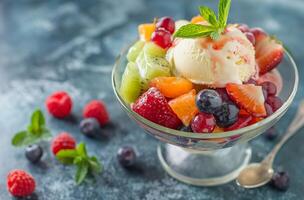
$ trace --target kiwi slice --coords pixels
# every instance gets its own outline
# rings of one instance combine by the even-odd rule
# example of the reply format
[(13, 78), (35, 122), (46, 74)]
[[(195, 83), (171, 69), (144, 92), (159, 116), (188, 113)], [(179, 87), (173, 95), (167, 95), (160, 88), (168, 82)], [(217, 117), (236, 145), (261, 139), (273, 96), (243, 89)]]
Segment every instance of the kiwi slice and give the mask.
[(139, 69), (140, 74), (142, 79), (148, 82), (152, 79), (156, 77), (169, 76), (171, 75), (170, 70), (170, 65), (166, 59), (161, 57), (156, 57), (150, 56), (143, 51), (138, 55), (138, 56), (136, 60), (137, 65)]
[(148, 55), (152, 57), (162, 57), (164, 58), (166, 54), (166, 50), (164, 49), (152, 42), (149, 42), (145, 44), (143, 50), (144, 51), (146, 55)]
[(145, 44), (145, 42), (138, 40), (140, 41), (137, 41), (134, 45), (130, 47), (127, 55), (127, 58), (129, 62), (135, 62), (136, 59), (139, 54), (142, 50)]
[(132, 62), (129, 62), (126, 67), (123, 75), (122, 78), (120, 89), (120, 94), (124, 100), (128, 103), (132, 103), (133, 102), (137, 99), (140, 94), (142, 90), (142, 84), (143, 84), (140, 76), (138, 67), (137, 67), (136, 63)]

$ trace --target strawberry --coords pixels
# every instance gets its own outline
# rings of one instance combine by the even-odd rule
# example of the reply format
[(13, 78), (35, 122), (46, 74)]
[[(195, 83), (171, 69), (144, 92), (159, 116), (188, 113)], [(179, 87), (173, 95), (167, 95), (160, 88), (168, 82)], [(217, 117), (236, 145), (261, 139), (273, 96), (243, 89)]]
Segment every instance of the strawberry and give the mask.
[(145, 118), (153, 122), (166, 127), (174, 129), (178, 129), (182, 124), (180, 120), (170, 107), (166, 99), (162, 93), (156, 88), (152, 87), (140, 97), (137, 100), (132, 106), (132, 110), (140, 115)]
[(247, 112), (256, 117), (262, 117), (267, 115), (266, 110), (264, 105), (265, 99), (263, 93), (262, 87), (260, 86), (256, 86), (252, 84), (239, 85), (239, 84), (230, 83), (226, 85), (226, 88), (227, 92), (231, 99), (235, 101), (239, 106), (247, 111)]
[(26, 172), (22, 170), (14, 170), (10, 172), (7, 177), (7, 188), (8, 190), (13, 196), (18, 197), (25, 197), (30, 195), (34, 192), (36, 184), (34, 179), (31, 175)]
[(259, 68), (259, 74), (262, 75), (270, 71), (276, 67), (277, 67), (280, 62), (282, 61), (284, 54), (284, 50), (282, 45), (281, 42), (274, 38), (270, 36), (260, 36), (259, 40), (257, 41), (255, 49), (256, 49), (256, 61)]
[(75, 149), (76, 145), (76, 142), (74, 138), (69, 134), (65, 132), (64, 132), (62, 133), (61, 133), (54, 138), (51, 144), (51, 149), (54, 155), (56, 155), (60, 150), (67, 149)]

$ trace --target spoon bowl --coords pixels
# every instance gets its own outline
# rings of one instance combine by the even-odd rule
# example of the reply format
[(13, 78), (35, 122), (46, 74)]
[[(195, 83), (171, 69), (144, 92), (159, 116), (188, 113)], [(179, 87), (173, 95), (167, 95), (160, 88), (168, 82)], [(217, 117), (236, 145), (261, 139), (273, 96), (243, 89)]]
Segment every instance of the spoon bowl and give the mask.
[(274, 171), (273, 169), (266, 166), (260, 163), (251, 163), (243, 170), (241, 172), (237, 178), (236, 181), (238, 185), (243, 187), (246, 188), (254, 188), (262, 186), (268, 183), (271, 179), (273, 175)]

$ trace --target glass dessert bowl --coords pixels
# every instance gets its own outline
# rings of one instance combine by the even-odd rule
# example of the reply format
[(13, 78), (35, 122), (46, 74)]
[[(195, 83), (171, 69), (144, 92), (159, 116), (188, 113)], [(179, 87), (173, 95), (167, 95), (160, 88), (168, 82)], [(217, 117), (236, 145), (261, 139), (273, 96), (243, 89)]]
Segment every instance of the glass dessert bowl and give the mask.
[[(141, 127), (148, 133), (161, 141), (157, 150), (158, 157), (163, 167), (172, 177), (189, 184), (204, 186), (212, 186), (226, 183), (236, 178), (241, 170), (247, 165), (251, 157), (251, 149), (247, 142), (271, 128), (286, 112), (294, 99), (298, 85), (298, 73), (296, 65), (290, 54), (278, 43), (272, 38), (260, 31), (257, 37), (259, 43), (254, 45), (250, 38), (246, 38), (242, 28), (249, 29), (248, 27), (238, 27), (237, 31), (235, 26), (226, 27), (220, 36), (212, 36), (208, 39), (196, 40), (185, 40), (181, 42), (169, 44), (167, 40), (174, 31), (174, 26), (170, 25), (170, 19), (162, 18), (158, 24), (149, 24), (139, 28), (141, 39), (145, 42), (138, 42), (130, 48), (122, 52), (117, 59), (112, 72), (112, 84), (115, 95), (125, 112)], [(244, 60), (233, 62), (230, 67), (232, 71), (225, 69), (225, 65), (219, 66), (221, 73), (211, 72), (209, 76), (197, 74), (198, 70), (208, 71), (208, 63), (201, 68), (200, 64), (191, 55), (187, 57), (187, 46), (195, 47), (197, 40), (203, 47), (210, 44), (214, 48), (210, 51), (220, 51), (219, 47), (225, 49), (234, 48), (243, 50), (246, 54), (241, 52), (236, 58), (247, 58)], [(171, 45), (176, 57), (170, 55), (170, 50), (166, 50), (166, 59), (174, 65), (180, 77), (184, 77), (196, 84), (195, 78), (202, 78), (206, 80), (217, 79), (211, 89), (195, 89), (191, 88), (178, 96), (172, 97), (172, 91), (180, 85), (173, 84), (165, 89), (153, 82), (154, 78), (172, 76), (164, 66), (163, 49), (168, 49)], [(271, 91), (265, 94), (261, 84), (249, 82), (248, 74), (252, 77), (255, 73), (255, 63), (256, 59), (260, 67), (259, 72), (261, 76), (268, 73), (280, 78), (280, 92), (274, 92), (274, 98), (280, 98), (282, 103), (270, 112), (266, 107)], [(230, 99), (225, 103), (221, 100), (221, 104), (216, 112), (221, 109), (227, 109), (228, 117), (222, 117), (217, 113), (210, 113), (209, 106), (205, 100), (210, 103), (209, 95), (218, 87), (225, 87), (230, 97), (238, 103), (239, 97), (245, 98), (253, 96), (249, 102), (242, 103), (239, 109), (236, 105), (228, 108), (226, 104), (230, 104)], [(183, 100), (196, 96), (196, 103), (188, 101), (196, 110), (181, 104), (176, 104), (177, 100), (181, 95)], [(250, 123), (238, 119), (244, 119), (240, 115), (241, 109), (250, 112)], [(150, 94), (154, 94), (162, 107), (155, 107), (155, 101), (149, 105)], [(179, 105), (188, 109), (191, 120), (183, 116)], [(196, 16), (190, 23), (202, 25), (202, 18)], [(200, 121), (195, 119), (201, 113), (200, 119), (206, 120), (202, 127), (194, 121)], [(179, 123), (191, 128), (190, 133), (187, 129), (176, 130)], [(137, 75), (143, 77), (141, 81), (131, 73), (134, 68), (138, 70)], [(160, 111), (144, 113), (141, 109), (160, 109)], [(187, 62), (191, 63), (189, 72), (181, 65)], [(239, 66), (247, 69), (236, 76), (232, 73), (240, 72)], [(162, 111), (159, 122), (154, 124), (153, 119), (158, 116)], [(262, 101), (263, 109), (255, 109), (259, 106), (255, 101)], [(135, 82), (140, 86), (145, 85), (140, 90), (132, 86)], [(263, 57), (264, 53), (274, 57), (270, 62), (268, 58)], [(255, 57), (255, 49), (259, 49), (260, 54), (260, 58)], [(152, 35), (154, 26), (163, 26), (157, 33), (157, 28)], [(227, 58), (230, 63), (230, 54), (218, 54)], [(136, 58), (133, 56), (139, 47), (143, 53), (137, 53)], [(230, 117), (236, 109), (237, 115), (236, 119)], [(150, 89), (148, 90), (145, 84), (150, 80)], [(239, 93), (245, 85), (245, 95)], [(223, 44), (215, 42), (220, 40), (229, 41)], [(252, 54), (254, 65), (250, 64)], [(200, 57), (199, 61), (210, 59)], [(255, 105), (249, 108), (246, 103)], [(187, 83), (181, 90), (189, 87)], [(200, 95), (207, 90), (207, 95)], [(150, 44), (150, 40), (154, 42), (154, 46)], [(181, 55), (185, 55), (185, 59), (181, 59)], [(227, 73), (227, 81), (223, 75)], [(215, 132), (217, 126), (222, 126)], [(193, 37), (186, 34), (186, 38)], [(214, 55), (206, 50), (207, 54)], [(176, 21), (175, 28), (179, 26)], [(141, 90), (148, 91), (143, 94)], [(125, 77), (126, 72), (130, 77)], [(226, 4), (220, 7), (226, 8)], [(263, 51), (268, 48), (271, 51)], [(147, 55), (145, 51), (153, 55)], [(197, 96), (195, 90), (199, 90)], [(258, 92), (258, 98), (254, 99)], [(153, 70), (149, 69), (152, 64)], [(219, 1), (221, 3), (230, 1)], [(212, 120), (206, 118), (211, 116)], [(124, 84), (129, 84), (127, 88)], [(251, 123), (253, 117), (255, 121)], [(188, 31), (182, 31), (183, 34)], [(136, 98), (133, 97), (136, 92)]]

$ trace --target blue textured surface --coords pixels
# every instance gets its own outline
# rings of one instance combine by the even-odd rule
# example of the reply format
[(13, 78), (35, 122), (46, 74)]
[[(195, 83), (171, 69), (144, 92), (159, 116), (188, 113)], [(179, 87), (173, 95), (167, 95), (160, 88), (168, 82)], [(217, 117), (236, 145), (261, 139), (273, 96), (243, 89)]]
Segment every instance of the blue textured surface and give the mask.
[[(287, 192), (283, 193), (267, 187), (251, 190), (242, 189), (231, 183), (222, 186), (209, 188), (193, 187), (178, 182), (167, 175), (161, 167), (156, 155), (157, 141), (145, 134), (123, 113), (115, 99), (111, 88), (110, 73), (116, 55), (137, 36), (137, 23), (150, 21), (156, 16), (170, 15), (176, 18), (187, 18), (197, 14), (197, 6), (201, 4), (216, 6), (215, 0), (166, 0), (105, 0), (75, 1), (52, 0), (1, 0), (0, 5), (0, 145), (0, 200), (12, 199), (6, 191), (5, 181), (8, 171), (15, 168), (25, 169), (33, 174), (37, 180), (36, 199), (40, 200), (107, 199), (127, 200), (132, 199), (155, 200), (171, 199), (206, 200), (247, 200), (251, 199), (260, 200), (270, 199), (281, 200), (295, 200), (302, 199), (304, 195), (303, 185), (304, 173), (303, 175), (304, 134), (298, 134), (282, 149), (276, 161), (277, 166), (281, 165), (290, 172), (291, 186)], [(77, 187), (73, 182), (74, 168), (60, 165), (49, 155), (44, 156), (46, 166), (33, 166), (25, 160), (23, 149), (13, 148), (10, 144), (10, 139), (15, 132), (25, 127), (34, 108), (44, 108), (45, 97), (52, 92), (60, 89), (68, 91), (75, 101), (74, 118), (62, 121), (47, 117), (47, 122), (54, 135), (62, 131), (69, 131), (80, 141), (86, 141), (90, 153), (95, 154), (104, 162), (105, 170), (95, 183), (89, 182)], [(290, 48), (299, 67), (300, 77), (303, 73), (303, 41), (304, 2), (300, 0), (233, 0), (230, 21), (247, 23), (252, 26), (260, 26), (279, 37)], [(105, 130), (110, 136), (99, 141), (88, 139), (81, 135), (78, 128), (78, 122), (81, 117), (81, 108), (92, 98), (104, 99), (111, 114), (113, 127)], [(126, 144), (135, 145), (140, 156), (138, 169), (134, 171), (127, 171), (121, 168), (116, 160), (116, 152), (119, 147)], [(254, 160), (260, 160), (270, 150), (274, 143), (266, 140), (261, 136), (252, 142), (254, 153)], [(303, 96), (302, 81), (297, 97), (292, 107), (278, 125), (282, 130), (288, 124), (294, 113), (296, 105)]]

